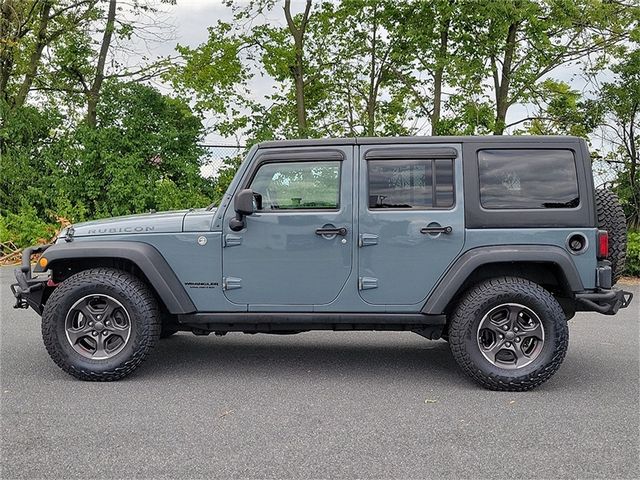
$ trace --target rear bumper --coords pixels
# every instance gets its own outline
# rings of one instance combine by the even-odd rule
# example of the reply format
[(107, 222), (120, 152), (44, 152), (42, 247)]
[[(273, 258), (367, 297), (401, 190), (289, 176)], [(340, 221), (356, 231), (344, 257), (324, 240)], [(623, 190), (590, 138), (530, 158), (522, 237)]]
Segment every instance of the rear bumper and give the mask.
[(42, 297), (48, 281), (48, 277), (32, 277), (30, 259), (32, 255), (45, 251), (51, 245), (40, 245), (42, 246), (30, 247), (24, 250), (22, 256), (22, 263), (20, 267), (15, 269), (14, 273), (17, 283), (10, 285), (13, 294), (16, 299), (16, 303), (13, 308), (25, 308), (32, 307), (38, 314), (42, 314)]
[(592, 292), (584, 292), (575, 294), (577, 311), (593, 311), (607, 315), (615, 315), (619, 309), (628, 307), (632, 300), (633, 293), (626, 291), (613, 288), (611, 289), (602, 289)]

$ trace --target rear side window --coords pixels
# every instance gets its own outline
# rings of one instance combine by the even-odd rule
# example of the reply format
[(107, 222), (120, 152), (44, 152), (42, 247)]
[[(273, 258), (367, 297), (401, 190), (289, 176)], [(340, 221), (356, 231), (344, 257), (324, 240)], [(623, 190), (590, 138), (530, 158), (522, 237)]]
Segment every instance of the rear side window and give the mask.
[(368, 160), (369, 209), (391, 208), (396, 209), (417, 209), (450, 208), (454, 205), (454, 184), (453, 159), (432, 159), (424, 160), (416, 159), (386, 160)]
[(480, 191), (481, 206), (488, 209), (532, 209), (577, 208), (580, 202), (578, 190), (577, 173), (573, 152), (565, 150), (542, 149), (538, 150), (528, 149), (496, 149), (478, 151)]

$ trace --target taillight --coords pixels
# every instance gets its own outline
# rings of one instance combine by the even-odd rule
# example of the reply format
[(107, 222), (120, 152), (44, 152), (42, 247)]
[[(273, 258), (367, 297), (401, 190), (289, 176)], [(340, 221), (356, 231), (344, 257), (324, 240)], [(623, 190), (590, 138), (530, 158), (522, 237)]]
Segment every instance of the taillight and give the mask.
[(597, 245), (598, 243), (597, 258), (601, 260), (608, 258), (609, 253), (609, 242), (608, 231), (604, 230), (599, 230), (597, 236)]

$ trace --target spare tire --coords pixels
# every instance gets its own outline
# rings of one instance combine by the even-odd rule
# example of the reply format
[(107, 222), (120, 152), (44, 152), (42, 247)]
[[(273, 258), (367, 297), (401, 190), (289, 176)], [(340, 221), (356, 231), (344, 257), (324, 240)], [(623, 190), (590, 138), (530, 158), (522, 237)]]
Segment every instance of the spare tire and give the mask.
[(617, 196), (610, 191), (602, 189), (597, 189), (595, 193), (598, 228), (604, 230), (608, 230), (609, 244), (609, 254), (608, 259), (611, 263), (613, 284), (615, 284), (623, 274), (625, 267), (627, 235), (626, 224), (626, 218)]

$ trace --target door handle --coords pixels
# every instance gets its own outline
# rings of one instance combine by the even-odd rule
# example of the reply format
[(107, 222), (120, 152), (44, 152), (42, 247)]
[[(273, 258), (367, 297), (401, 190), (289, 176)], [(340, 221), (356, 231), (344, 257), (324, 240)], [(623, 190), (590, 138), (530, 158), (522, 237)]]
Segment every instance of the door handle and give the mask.
[(437, 234), (441, 233), (445, 234), (449, 234), (453, 231), (451, 226), (433, 226), (429, 227), (425, 227), (420, 229), (421, 234)]
[(325, 235), (337, 235), (346, 236), (347, 234), (347, 228), (343, 227), (323, 227), (315, 230), (316, 235), (324, 236)]

